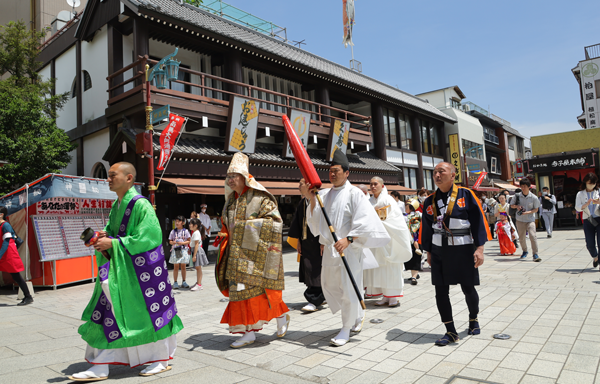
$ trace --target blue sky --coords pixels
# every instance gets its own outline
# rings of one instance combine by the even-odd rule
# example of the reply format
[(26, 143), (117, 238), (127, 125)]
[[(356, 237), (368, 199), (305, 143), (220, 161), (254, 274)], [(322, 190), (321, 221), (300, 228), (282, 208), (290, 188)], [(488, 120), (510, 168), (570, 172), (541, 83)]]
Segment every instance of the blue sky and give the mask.
[[(467, 97), (464, 101), (472, 101), (508, 121), (525, 136), (532, 136), (581, 129), (575, 118), (582, 113), (578, 85), (571, 71), (584, 56), (584, 46), (600, 43), (600, 4), (599, 0), (541, 1), (457, 1), (355, 0), (356, 24), (354, 30), (355, 58), (362, 62), (363, 73), (413, 94), (458, 85)], [(342, 0), (316, 0), (293, 1), (271, 0), (227, 0), (230, 4), (287, 29), (288, 39), (306, 41), (303, 49), (348, 67), (351, 56), (350, 48), (345, 49), (342, 43)]]

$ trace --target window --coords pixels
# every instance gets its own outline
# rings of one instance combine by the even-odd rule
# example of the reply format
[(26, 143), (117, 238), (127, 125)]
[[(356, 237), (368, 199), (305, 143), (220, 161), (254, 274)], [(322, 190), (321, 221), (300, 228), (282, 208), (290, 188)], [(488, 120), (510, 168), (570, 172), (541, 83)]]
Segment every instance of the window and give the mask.
[(463, 152), (466, 156), (471, 158), (480, 160), (484, 160), (483, 149), (483, 145), (479, 144), (466, 140), (462, 139), (463, 148)]
[(433, 174), (431, 170), (423, 170), (424, 182), (424, 187), (429, 190), (434, 190), (433, 185), (434, 185), (433, 180)]
[(93, 171), (93, 178), (102, 179), (107, 179), (107, 172), (105, 166), (101, 163), (99, 162), (94, 166)]
[(453, 99), (451, 97), (450, 101), (451, 107), (454, 108), (460, 109), (461, 105), (461, 102)]
[(383, 111), (384, 131), (386, 143), (386, 146), (398, 147), (398, 134), (396, 122), (396, 113), (395, 111), (384, 108)]
[(399, 118), (400, 137), (401, 141), (401, 148), (404, 149), (413, 150), (412, 138), (412, 134), (409, 121), (409, 117), (405, 115), (400, 115)]
[[(92, 82), (91, 77), (87, 71), (83, 70), (82, 72), (84, 81), (84, 88), (83, 90), (84, 92), (92, 88)], [(71, 98), (75, 98), (77, 95), (77, 77), (76, 75), (72, 83), (71, 90)]]
[(497, 166), (497, 158), (495, 157), (491, 157), (490, 164), (490, 172), (495, 174), (499, 174), (500, 173)]
[(417, 169), (413, 168), (403, 168), (404, 178), (404, 186), (408, 188), (417, 189)]
[(438, 130), (435, 126), (431, 125), (430, 128), (430, 133), (431, 145), (432, 149), (431, 153), (435, 155), (439, 155), (442, 156), (442, 149), (439, 143), (439, 139)]
[(429, 123), (427, 122), (421, 121), (421, 132), (422, 148), (422, 152), (425, 153), (430, 153), (431, 151), (430, 142), (428, 136), (428, 131)]
[(390, 112), (388, 116), (389, 120), (390, 138), (390, 146), (394, 147), (398, 147), (397, 139), (396, 122), (395, 115), (394, 111), (388, 111)]

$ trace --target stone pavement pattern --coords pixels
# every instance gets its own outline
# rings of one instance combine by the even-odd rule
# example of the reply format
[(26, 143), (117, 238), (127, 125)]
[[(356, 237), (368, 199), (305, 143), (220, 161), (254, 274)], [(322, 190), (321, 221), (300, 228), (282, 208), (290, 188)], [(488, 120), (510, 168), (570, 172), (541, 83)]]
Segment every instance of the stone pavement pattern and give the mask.
[[(214, 264), (205, 268), (204, 291), (178, 290), (176, 298), (185, 329), (177, 335), (179, 346), (170, 372), (146, 378), (137, 375), (142, 368), (112, 367), (110, 378), (123, 384), (140, 382), (183, 383), (380, 383), (555, 383), (600, 384), (598, 366), (600, 355), (600, 300), (597, 295), (600, 273), (592, 268), (581, 230), (555, 232), (553, 239), (545, 239), (545, 233), (539, 234), (541, 263), (518, 260), (518, 256), (499, 256), (498, 242), (493, 241), (486, 246), (486, 260), (480, 271), (482, 284), (478, 290), (481, 300), (480, 320), (482, 335), (466, 336), (468, 313), (460, 287), (451, 287), (454, 315), (461, 341), (448, 347), (435, 347), (432, 342), (444, 333), (435, 305), (434, 292), (428, 271), (423, 272), (417, 286), (406, 285), (400, 308), (375, 307), (369, 299), (365, 329), (344, 347), (331, 347), (328, 340), (339, 331), (342, 320), (327, 309), (308, 314), (302, 313), (304, 285), (298, 283), (296, 255), (291, 252), (284, 254), (286, 285), (284, 300), (291, 309), (290, 329), (285, 338), (278, 340), (274, 321), (258, 334), (255, 344), (241, 349), (230, 349), (229, 344), (240, 336), (229, 334), (220, 320), (226, 305), (214, 282)], [(59, 289), (37, 291), (34, 305), (16, 308), (16, 291), (2, 290), (0, 295), (0, 384), (68, 382), (67, 375), (86, 369), (89, 365), (83, 360), (85, 344), (78, 335), (79, 318), (90, 297), (93, 284), (84, 284)], [(494, 333), (507, 333), (513, 337), (508, 340), (492, 339)], [(188, 270), (188, 283), (195, 281), (195, 272)], [(368, 322), (374, 318), (384, 319), (383, 323), (375, 324)]]

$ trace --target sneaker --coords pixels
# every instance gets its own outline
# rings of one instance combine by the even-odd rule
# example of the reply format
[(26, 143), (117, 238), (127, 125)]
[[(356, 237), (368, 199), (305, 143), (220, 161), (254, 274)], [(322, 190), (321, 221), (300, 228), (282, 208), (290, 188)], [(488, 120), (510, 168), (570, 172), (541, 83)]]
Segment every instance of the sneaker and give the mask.
[(186, 281), (183, 281), (182, 284), (182, 286), (180, 287), (185, 288), (190, 288), (188, 284), (187, 285)]
[(548, 238), (552, 238), (552, 234), (548, 234), (547, 237)]
[(195, 284), (194, 284), (190, 290), (192, 291), (196, 291), (204, 289), (202, 287), (202, 285), (198, 285), (197, 283)]
[(523, 253), (520, 257), (521, 260), (523, 260), (527, 258), (528, 254), (528, 252), (523, 252)]
[(536, 262), (540, 262), (543, 260), (536, 254), (534, 254), (533, 257), (533, 261)]
[(19, 306), (28, 305), (33, 303), (34, 301), (32, 297), (25, 297), (21, 302), (17, 304)]
[(172, 289), (179, 289), (179, 285), (178, 285), (177, 281), (175, 281), (172, 287)]

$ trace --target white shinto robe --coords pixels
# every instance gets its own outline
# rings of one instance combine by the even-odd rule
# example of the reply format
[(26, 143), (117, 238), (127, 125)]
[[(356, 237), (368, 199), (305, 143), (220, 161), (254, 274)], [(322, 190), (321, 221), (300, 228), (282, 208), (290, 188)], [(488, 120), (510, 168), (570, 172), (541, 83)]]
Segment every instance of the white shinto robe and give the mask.
[(405, 219), (399, 207), (393, 197), (389, 195), (385, 186), (377, 198), (373, 196), (369, 199), (374, 209), (386, 207), (387, 216), (385, 220), (380, 220), (391, 238), (391, 241), (384, 247), (380, 247), (372, 250), (379, 265), (377, 268), (364, 271), (364, 282), (367, 297), (375, 297), (383, 295), (385, 297), (399, 297), (403, 296), (404, 279), (403, 280), (404, 263), (412, 258), (411, 237)]
[[(319, 192), (323, 201), (327, 214), (339, 240), (351, 235), (355, 241), (343, 252), (358, 287), (362, 292), (363, 263), (369, 252), (368, 248), (375, 248), (384, 246), (391, 240), (373, 208), (361, 190), (352, 186), (348, 181), (342, 186), (324, 190)], [(364, 314), (339, 254), (335, 251), (333, 238), (317, 201), (313, 210), (307, 207), (307, 223), (312, 233), (316, 236), (320, 236), (320, 242), (324, 247), (321, 277), (323, 291), (328, 304), (334, 314), (341, 309), (343, 328), (351, 328)]]

